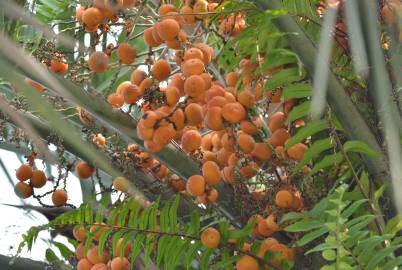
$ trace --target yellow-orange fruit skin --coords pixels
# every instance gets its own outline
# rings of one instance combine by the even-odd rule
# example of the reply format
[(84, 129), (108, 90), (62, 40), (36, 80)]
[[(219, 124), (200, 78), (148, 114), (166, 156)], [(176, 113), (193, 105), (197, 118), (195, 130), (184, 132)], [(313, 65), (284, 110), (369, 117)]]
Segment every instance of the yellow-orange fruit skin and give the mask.
[(293, 203), (293, 196), (291, 192), (287, 190), (281, 190), (279, 191), (278, 191), (275, 197), (275, 202), (278, 207), (284, 209), (291, 208)]
[(259, 270), (260, 268), (258, 263), (257, 260), (250, 256), (246, 255), (243, 255), (236, 263), (236, 269), (239, 270)]
[(247, 154), (252, 152), (255, 146), (255, 141), (253, 137), (247, 134), (240, 134), (237, 139), (239, 146), (242, 151)]
[(33, 171), (31, 166), (30, 166), (26, 164), (22, 164), (16, 171), (16, 178), (20, 181), (25, 181), (31, 178), (32, 176)]
[(186, 189), (189, 194), (193, 196), (200, 196), (204, 194), (205, 192), (205, 180), (203, 176), (199, 175), (194, 175), (190, 177), (189, 177), (186, 183)]
[(222, 169), (222, 177), (225, 182), (229, 184), (233, 184), (234, 182), (234, 166), (227, 166)]
[(206, 114), (204, 121), (207, 127), (211, 129), (212, 130), (218, 131), (224, 129), (222, 114), (222, 108), (218, 107), (213, 107), (209, 108)]
[(242, 105), (240, 103), (236, 102), (234, 103), (229, 103), (225, 105), (222, 109), (222, 115), (224, 119), (233, 124), (238, 123), (246, 117), (246, 111)]
[(181, 94), (185, 93), (184, 92), (184, 82), (185, 82), (183, 78), (183, 74), (181, 73), (177, 73), (173, 75), (172, 74), (171, 78), (170, 85), (174, 86), (178, 88)]
[(185, 24), (187, 24), (191, 25), (195, 23), (195, 16), (190, 13), (194, 13), (192, 8), (188, 6), (184, 6), (184, 7), (180, 9), (180, 14), (184, 15), (183, 16), (183, 20)]
[(187, 130), (183, 135), (181, 139), (181, 143), (182, 147), (185, 151), (190, 152), (197, 150), (201, 145), (201, 136), (197, 130)]
[(108, 103), (112, 105), (114, 107), (119, 108), (124, 105), (124, 99), (123, 95), (115, 93), (111, 93), (107, 98)]
[(76, 165), (75, 170), (76, 172), (79, 177), (79, 178), (84, 179), (91, 177), (94, 171), (94, 167), (93, 167), (86, 162), (85, 161), (81, 161)]
[(265, 143), (256, 143), (252, 152), (251, 151), (251, 155), (261, 161), (266, 161), (270, 159), (272, 155), (272, 151), (270, 147)]
[(80, 243), (77, 247), (75, 253), (76, 256), (78, 260), (80, 260), (84, 258), (85, 258), (85, 256), (84, 251), (85, 247), (83, 243)]
[(44, 86), (41, 84), (31, 79), (27, 78), (25, 78), (25, 83), (29, 85), (37, 91), (37, 92), (42, 93), (45, 91), (45, 86)]
[(303, 160), (302, 159), (303, 157), (305, 152), (309, 149), (308, 148), (305, 144), (301, 143), (298, 143), (290, 147), (287, 151), (288, 156), (293, 159), (297, 161)]
[(130, 78), (131, 83), (137, 85), (138, 87), (141, 83), (147, 76), (146, 72), (142, 70), (138, 69), (137, 69), (133, 71)]
[(191, 48), (187, 50), (186, 50), (183, 57), (184, 61), (185, 61), (196, 58), (200, 60), (203, 60), (203, 53), (200, 49), (196, 48)]
[(201, 50), (203, 54), (203, 58), (202, 60), (204, 63), (206, 65), (210, 63), (213, 57), (214, 53), (213, 49), (208, 45), (204, 43), (198, 43), (194, 45), (196, 46), (195, 47)]
[(54, 72), (63, 75), (67, 74), (68, 70), (68, 64), (63, 62), (56, 59), (52, 59), (51, 62), (50, 69)]
[(156, 47), (160, 45), (162, 43), (154, 39), (153, 35), (154, 27), (150, 27), (145, 30), (143, 36), (144, 38), (144, 42), (150, 47)]
[(153, 76), (158, 80), (161, 81), (167, 79), (170, 74), (171, 70), (171, 68), (169, 64), (166, 60), (162, 59), (157, 61), (156, 61), (152, 67), (151, 71)]
[(130, 263), (127, 258), (123, 257), (124, 258), (118, 257), (117, 257), (112, 260), (110, 265), (111, 269), (112, 270), (129, 270), (130, 268)]
[(276, 147), (279, 146), (284, 146), (285, 142), (291, 137), (289, 133), (286, 129), (282, 128), (276, 129), (268, 140), (269, 143)]
[(88, 259), (84, 258), (82, 259), (80, 259), (77, 265), (77, 270), (91, 270), (91, 269), (93, 265)]
[(202, 167), (202, 173), (205, 180), (208, 184), (212, 184), (210, 185), (216, 184), (220, 181), (221, 177), (220, 169), (216, 162), (212, 161), (208, 161), (204, 163)]
[(28, 198), (33, 195), (33, 191), (32, 187), (30, 187), (27, 183), (23, 182), (19, 182), (15, 185), (14, 190), (16, 195), (21, 198), (24, 199)]
[(175, 105), (176, 105), (180, 98), (180, 94), (179, 90), (176, 87), (172, 86), (168, 86), (165, 93), (166, 95), (166, 101), (168, 105), (172, 107)]
[(85, 7), (81, 6), (77, 8), (76, 9), (76, 17), (77, 21), (81, 23), (83, 22), (82, 19), (83, 14), (85, 10)]
[(204, 230), (201, 235), (201, 242), (203, 246), (211, 249), (215, 248), (219, 245), (220, 241), (220, 233), (214, 228), (208, 228)]
[(272, 132), (273, 132), (280, 128), (285, 128), (286, 117), (284, 113), (282, 112), (275, 112), (269, 119), (269, 127), (271, 131)]
[(246, 120), (242, 120), (240, 123), (240, 127), (242, 131), (250, 135), (257, 135), (258, 133), (258, 128), (251, 122)]
[(196, 126), (202, 123), (204, 117), (202, 108), (199, 104), (195, 103), (191, 103), (185, 107), (185, 114), (188, 124)]
[(238, 102), (244, 106), (244, 107), (249, 108), (249, 109), (253, 107), (255, 103), (255, 98), (253, 93), (252, 93), (248, 90), (244, 90), (237, 95)]
[(172, 125), (170, 124), (166, 126), (161, 126), (154, 130), (153, 141), (158, 144), (161, 145), (166, 145), (173, 139), (175, 135), (175, 131)]
[(107, 70), (109, 62), (109, 58), (105, 53), (101, 52), (95, 52), (93, 53), (92, 53), (88, 60), (88, 65), (90, 69), (91, 70), (97, 73), (101, 73)]
[(103, 249), (102, 256), (99, 256), (98, 250), (98, 246), (94, 245), (96, 246), (94, 246), (88, 250), (87, 257), (90, 263), (94, 264), (101, 263), (107, 263), (108, 259), (108, 253), (104, 250)]
[(239, 73), (237, 72), (230, 72), (226, 75), (225, 79), (227, 86), (231, 87), (235, 87), (239, 78)]
[(79, 226), (81, 227), (78, 227), (74, 228), (73, 233), (74, 238), (78, 241), (81, 242), (86, 241), (84, 240), (88, 237), (87, 236), (83, 228), (83, 227)]
[(40, 188), (44, 186), (45, 185), (47, 180), (46, 176), (44, 172), (40, 170), (35, 170), (32, 172), (31, 181), (31, 185), (36, 188)]
[(262, 243), (257, 253), (257, 256), (260, 258), (264, 258), (265, 253), (270, 250), (271, 250), (272, 246), (277, 244), (279, 243), (275, 238), (269, 237), (262, 242)]
[(185, 76), (188, 77), (192, 75), (199, 75), (203, 73), (205, 69), (205, 68), (204, 64), (202, 60), (195, 58), (193, 58), (183, 62), (182, 67), (182, 71)]
[[(128, 241), (125, 245), (123, 253), (124, 257), (127, 257), (131, 251), (132, 246), (130, 242)], [(121, 245), (123, 244), (123, 240), (125, 239), (121, 238), (120, 238), (117, 243), (116, 248), (116, 256), (119, 257), (120, 257), (120, 255)]]
[(61, 206), (66, 204), (68, 197), (68, 196), (66, 191), (62, 189), (57, 189), (59, 190), (55, 190), (52, 195), (52, 201), (55, 206)]
[(205, 0), (198, 0), (194, 3), (193, 7), (193, 11), (197, 14), (195, 16), (200, 19), (204, 19), (208, 17), (208, 14), (201, 14), (208, 12), (208, 2)]
[(109, 270), (107, 265), (103, 263), (100, 263), (93, 265), (90, 270)]
[(85, 10), (82, 15), (82, 19), (83, 23), (89, 26), (95, 26), (101, 23), (103, 23), (102, 22), (104, 18), (102, 12), (97, 8), (92, 7)]
[(190, 75), (192, 76), (188, 77), (184, 83), (184, 91), (188, 96), (193, 97), (197, 97), (201, 95), (205, 92), (206, 87), (205, 86), (205, 82), (201, 76), (197, 75)]
[(132, 64), (136, 58), (137, 54), (137, 52), (135, 48), (133, 47), (128, 43), (121, 43), (118, 48), (117, 50), (117, 54), (120, 60), (123, 64)]
[(180, 26), (178, 22), (176, 20), (172, 19), (165, 19), (163, 20), (157, 24), (157, 30), (159, 35), (162, 39), (166, 41), (170, 41), (176, 38), (178, 35), (180, 31)]
[(177, 12), (177, 10), (175, 6), (171, 4), (163, 4), (159, 7), (158, 12), (158, 14), (161, 16), (163, 16), (170, 12)]

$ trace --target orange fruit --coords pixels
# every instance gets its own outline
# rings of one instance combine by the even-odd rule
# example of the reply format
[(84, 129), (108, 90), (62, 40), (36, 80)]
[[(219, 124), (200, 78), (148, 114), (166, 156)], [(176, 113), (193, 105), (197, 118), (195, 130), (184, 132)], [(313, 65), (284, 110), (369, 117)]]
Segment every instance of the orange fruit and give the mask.
[(196, 58), (192, 58), (182, 63), (182, 71), (185, 76), (188, 77), (192, 75), (198, 75), (202, 74), (205, 70), (204, 62), (201, 60)]
[(170, 12), (177, 12), (177, 10), (175, 6), (171, 4), (163, 4), (159, 7), (158, 12), (158, 14), (161, 16), (163, 16)]
[(82, 226), (78, 226), (73, 229), (73, 235), (76, 240), (80, 242), (84, 242), (87, 237), (87, 236), (85, 232), (83, 227)]
[(53, 72), (64, 75), (68, 72), (68, 64), (63, 61), (65, 60), (61, 61), (56, 59), (52, 59), (51, 61), (50, 68)]
[(78, 260), (80, 260), (84, 258), (85, 258), (85, 256), (84, 251), (85, 247), (84, 243), (80, 243), (77, 247), (75, 253), (76, 256)]
[(94, 265), (93, 265), (90, 270), (109, 270), (108, 266), (106, 264), (102, 263), (98, 263)]
[(220, 241), (220, 233), (214, 228), (211, 227), (206, 229), (201, 233), (201, 242), (204, 247), (212, 249), (213, 248), (215, 248), (219, 245)]
[(153, 141), (158, 144), (161, 145), (166, 145), (173, 139), (175, 135), (175, 131), (172, 125), (173, 124), (169, 124), (165, 126), (161, 126), (156, 129), (155, 130), (153, 136)]
[(51, 198), (54, 205), (57, 206), (61, 206), (66, 204), (68, 197), (67, 192), (64, 190), (62, 189), (58, 189), (54, 191)]
[(248, 255), (243, 255), (236, 263), (236, 269), (239, 270), (259, 270), (260, 268), (258, 263), (257, 260), (252, 257)]
[(90, 233), (94, 234), (94, 239), (98, 241), (102, 234), (102, 233), (106, 231), (108, 229), (107, 226), (100, 226), (102, 225), (106, 225), (103, 223), (101, 224), (95, 224), (91, 226), (89, 230), (90, 232)]
[(205, 180), (203, 176), (199, 175), (194, 175), (190, 177), (189, 177), (186, 183), (186, 189), (189, 194), (193, 196), (200, 196), (204, 194), (205, 192)]
[(255, 143), (253, 151), (252, 150), (251, 155), (261, 161), (266, 161), (270, 159), (272, 155), (272, 151), (270, 147), (265, 143)]
[(240, 127), (242, 131), (248, 134), (253, 135), (257, 135), (258, 133), (258, 128), (251, 122), (247, 120), (243, 120), (241, 121), (240, 122)]
[(268, 225), (265, 218), (258, 220), (257, 226), (258, 232), (261, 235), (265, 237), (271, 236), (273, 232), (268, 226)]
[(24, 182), (19, 182), (15, 185), (14, 190), (15, 194), (19, 197), (23, 199), (29, 198), (29, 197), (33, 195), (33, 190), (31, 186)]
[(165, 19), (163, 20), (157, 24), (156, 28), (159, 35), (163, 40), (167, 41), (175, 39), (178, 35), (180, 31), (180, 26), (178, 22), (176, 20), (172, 19)]
[(77, 265), (77, 270), (91, 270), (91, 268), (93, 265), (88, 259), (84, 258), (82, 259), (80, 259)]
[(29, 85), (33, 88), (38, 92), (41, 93), (45, 91), (45, 86), (44, 86), (41, 84), (31, 79), (27, 78), (25, 78), (25, 83)]
[(93, 264), (102, 263), (107, 263), (109, 255), (108, 254), (104, 249), (101, 256), (100, 257), (98, 251), (98, 247), (99, 246), (95, 245), (93, 247), (88, 250), (87, 257), (88, 261)]
[(102, 13), (98, 8), (92, 7), (85, 10), (82, 15), (82, 20), (85, 25), (91, 26), (95, 26), (102, 23), (104, 19), (104, 17)]
[(201, 50), (203, 54), (203, 59), (201, 59), (204, 63), (206, 65), (210, 63), (213, 57), (214, 53), (213, 49), (207, 44), (203, 43), (198, 43), (194, 45), (196, 46), (195, 47)]
[(253, 93), (252, 93), (248, 90), (244, 90), (238, 94), (237, 97), (238, 102), (244, 106), (244, 107), (249, 108), (249, 109), (253, 107), (255, 103), (255, 97)]
[(108, 103), (117, 108), (119, 108), (124, 105), (124, 99), (123, 95), (115, 93), (111, 93), (107, 98)]
[(239, 73), (237, 72), (230, 72), (226, 75), (225, 79), (227, 86), (231, 87), (235, 87), (239, 78)]
[(168, 105), (173, 107), (174, 106), (176, 105), (180, 98), (180, 93), (178, 89), (174, 86), (168, 86), (165, 92), (166, 97), (166, 101)]
[(147, 75), (145, 71), (139, 69), (135, 69), (132, 73), (130, 79), (131, 83), (136, 85), (139, 86), (143, 80), (147, 77)]
[(129, 270), (130, 268), (130, 263), (127, 258), (125, 258), (117, 257), (113, 259), (110, 264), (111, 270)]
[(162, 59), (157, 61), (153, 64), (151, 71), (153, 76), (154, 77), (160, 81), (167, 79), (169, 77), (171, 70), (171, 68), (169, 64), (166, 60)]
[(220, 169), (216, 162), (212, 161), (206, 161), (202, 166), (202, 174), (206, 182), (206, 183), (211, 185), (216, 184), (220, 181), (221, 177), (221, 174)]
[(181, 94), (184, 93), (184, 82), (183, 74), (181, 73), (177, 73), (173, 75), (172, 74), (171, 78), (170, 83), (169, 85), (174, 86), (179, 89), (179, 90)]
[(199, 104), (195, 103), (191, 103), (187, 105), (185, 109), (185, 114), (187, 122), (191, 125), (197, 126), (198, 125), (202, 123), (204, 117), (202, 108)]
[(113, 183), (113, 187), (117, 190), (123, 192), (128, 192), (129, 188), (129, 181), (124, 177), (119, 176), (115, 178), (114, 177)]
[(284, 146), (285, 142), (291, 137), (289, 133), (286, 129), (282, 128), (279, 128), (273, 132), (271, 136), (267, 141), (272, 145), (276, 147), (279, 146)]
[(228, 165), (231, 166), (236, 166), (239, 160), (239, 156), (235, 153), (232, 153), (229, 157), (228, 161)]
[(16, 178), (20, 181), (25, 181), (31, 178), (32, 176), (33, 171), (31, 166), (30, 166), (26, 164), (22, 164), (16, 171)]
[(79, 178), (84, 179), (91, 177), (94, 171), (94, 167), (90, 165), (86, 162), (85, 161), (81, 161), (76, 165), (75, 170), (75, 171)]
[(275, 238), (269, 237), (270, 238), (266, 238), (262, 243), (257, 253), (257, 255), (258, 257), (263, 259), (266, 252), (271, 250), (273, 245), (275, 245), (279, 243)]
[(140, 139), (145, 140), (152, 140), (153, 138), (154, 133), (154, 129), (153, 128), (149, 128), (145, 127), (144, 128), (143, 121), (139, 122), (137, 125), (136, 131), (137, 129), (137, 135)]
[(234, 145), (235, 147), (235, 141), (232, 135), (230, 135), (227, 133), (226, 133), (222, 136), (221, 141), (222, 145), (225, 150), (229, 151), (233, 151), (235, 150)]
[(122, 43), (118, 46), (117, 53), (118, 57), (123, 64), (132, 64), (136, 58), (137, 54), (137, 52), (135, 48), (128, 43)]
[(271, 214), (265, 219), (265, 223), (266, 222), (269, 229), (274, 232), (279, 231), (280, 229), (279, 225), (276, 222), (276, 218), (275, 214)]
[(184, 83), (184, 91), (188, 96), (193, 97), (197, 97), (201, 95), (205, 92), (206, 86), (205, 88), (205, 83), (202, 77), (197, 75), (192, 75), (187, 78)]
[(186, 61), (191, 59), (195, 59), (203, 60), (204, 56), (203, 57), (203, 53), (200, 49), (196, 48), (191, 48), (186, 50), (183, 57), (184, 61)]
[(301, 143), (298, 143), (290, 147), (287, 151), (288, 156), (293, 159), (297, 161), (303, 160), (302, 159), (303, 157), (305, 152), (309, 149), (308, 148), (305, 144)]
[(238, 134), (237, 140), (239, 147), (245, 154), (250, 153), (254, 150), (255, 146), (255, 141), (253, 137), (247, 134), (240, 134), (239, 136)]
[(287, 190), (281, 190), (279, 191), (278, 191), (275, 197), (275, 204), (280, 208), (284, 209), (291, 208), (293, 204), (293, 196), (291, 192)]
[(227, 166), (223, 168), (222, 173), (222, 177), (225, 182), (229, 184), (233, 184), (234, 182), (235, 175), (234, 174), (234, 166)]
[(233, 153), (230, 151), (225, 150), (227, 149), (221, 148), (217, 153), (217, 159), (218, 163), (222, 166), (224, 166), (228, 164), (228, 160), (230, 156)]
[[(124, 257), (128, 257), (129, 253), (130, 254), (132, 246), (129, 240), (125, 245), (123, 255)], [(121, 246), (123, 243), (124, 238), (120, 238), (117, 243), (116, 248), (116, 256), (119, 257), (120, 257), (120, 254)]]
[(91, 70), (97, 73), (100, 73), (106, 71), (108, 67), (109, 61), (109, 57), (103, 52), (95, 52), (91, 54), (88, 60), (88, 65), (90, 69)]
[(180, 9), (180, 14), (182, 14), (183, 20), (185, 24), (189, 24), (191, 25), (195, 23), (195, 16), (190, 13), (194, 13), (192, 8), (189, 6), (186, 5)]
[(40, 188), (44, 186), (46, 184), (47, 178), (45, 174), (42, 170), (34, 170), (33, 172), (32, 170), (32, 175), (30, 181), (31, 185), (36, 188)]
[(77, 21), (81, 23), (83, 22), (82, 19), (83, 14), (85, 10), (85, 7), (81, 6), (77, 8), (76, 9), (76, 17)]
[(222, 117), (229, 122), (233, 124), (238, 123), (246, 117), (247, 113), (243, 106), (240, 103), (236, 102), (234, 103), (229, 103), (225, 105), (222, 109)]
[(145, 30), (143, 34), (144, 40), (145, 43), (150, 47), (157, 47), (163, 43), (158, 40), (155, 40), (154, 36), (153, 35), (154, 27), (150, 27)]
[[(217, 131), (224, 129), (222, 114), (222, 108), (218, 107), (212, 107), (210, 108), (209, 108), (205, 116), (204, 120), (205, 124), (209, 129)], [(231, 104), (228, 104), (224, 106), (227, 106)]]
[(201, 145), (201, 138), (200, 133), (196, 130), (187, 130), (183, 135), (181, 139), (181, 144), (183, 149), (187, 152), (191, 152), (197, 150)]
[(285, 123), (286, 121), (286, 117), (284, 113), (282, 112), (276, 112), (269, 118), (269, 122), (268, 124), (271, 131), (271, 132), (275, 132), (277, 129), (286, 127)]

